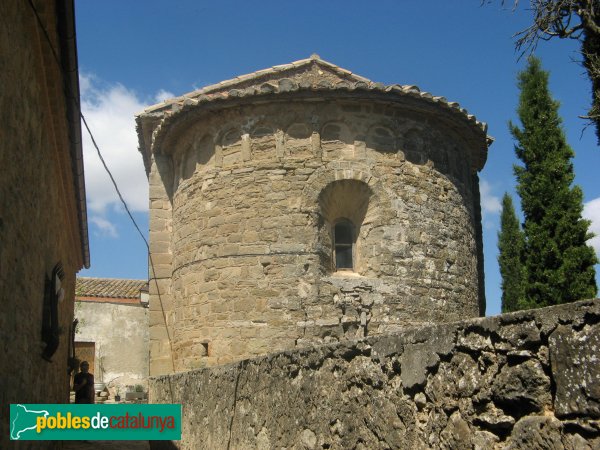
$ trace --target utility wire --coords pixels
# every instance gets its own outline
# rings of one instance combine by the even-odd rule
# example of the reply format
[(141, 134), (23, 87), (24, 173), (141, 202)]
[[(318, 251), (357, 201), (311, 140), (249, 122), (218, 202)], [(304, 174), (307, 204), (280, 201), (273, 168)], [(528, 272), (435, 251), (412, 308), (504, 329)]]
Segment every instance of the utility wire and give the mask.
[[(66, 86), (63, 83), (63, 88), (65, 92), (65, 96), (74, 100), (81, 119), (87, 131), (96, 150), (102, 164), (109, 177), (116, 192), (131, 221), (145, 244), (154, 280), (168, 339), (173, 373), (175, 368), (172, 342), (163, 305), (155, 269), (148, 241), (142, 232), (132, 214), (112, 174), (105, 161), (82, 111), (81, 106), (80, 97), (72, 92), (67, 92)], [(57, 52), (32, 0), (27, 0), (35, 16), (38, 25), (46, 39), (59, 70), (64, 76), (66, 71), (61, 63)], [(173, 394), (171, 389), (171, 399)]]
[(149, 243), (144, 235), (140, 229), (129, 208), (121, 193), (115, 180), (104, 159), (92, 133), (84, 116), (79, 107), (79, 111), (81, 119), (84, 124), (87, 131), (96, 150), (100, 160), (105, 170), (109, 176), (118, 196), (126, 211), (128, 215), (136, 229), (143, 240), (147, 249), (148, 253), (150, 253)]

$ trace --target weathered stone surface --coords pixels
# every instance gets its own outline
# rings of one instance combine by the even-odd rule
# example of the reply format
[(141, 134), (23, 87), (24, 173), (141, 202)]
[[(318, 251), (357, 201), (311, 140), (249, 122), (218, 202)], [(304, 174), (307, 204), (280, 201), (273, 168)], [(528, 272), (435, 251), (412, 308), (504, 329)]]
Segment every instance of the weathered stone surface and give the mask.
[[(594, 419), (594, 409), (580, 409), (576, 418), (572, 413), (567, 420), (553, 414), (552, 386), (557, 385), (554, 372), (542, 360), (549, 344), (547, 335), (514, 341), (516, 356), (508, 357), (506, 349), (490, 348), (486, 339), (471, 341), (468, 347), (457, 338), (456, 330), (477, 329), (477, 319), (438, 327), (411, 327), (396, 333), (284, 352), (219, 367), (151, 379), (150, 402), (183, 403), (183, 440), (173, 444), (182, 449), (275, 448), (454, 449), (458, 448), (495, 449), (573, 449), (600, 448), (600, 420)], [(594, 335), (595, 322), (582, 325), (581, 317), (591, 317), (600, 299), (549, 308), (552, 316), (560, 319), (562, 354), (575, 355), (582, 351), (580, 338)], [(491, 333), (493, 343), (500, 334), (506, 341), (523, 334), (513, 330), (532, 330), (530, 322), (550, 324), (546, 317), (548, 309), (519, 313), (487, 319), (486, 333)], [(417, 349), (427, 349), (419, 365), (426, 373), (425, 381), (407, 390), (404, 376), (415, 377), (408, 366)], [(437, 355), (438, 363), (427, 366), (428, 355)], [(152, 446), (160, 448), (161, 443), (155, 441)], [(435, 335), (429, 331), (433, 328), (439, 329)]]
[(432, 348), (424, 344), (410, 344), (405, 347), (400, 360), (403, 386), (408, 389), (425, 384), (428, 369), (435, 366), (439, 361), (438, 355), (434, 353)]
[(542, 412), (545, 407), (550, 407), (552, 402), (550, 391), (550, 378), (545, 374), (540, 362), (534, 359), (531, 359), (515, 365), (506, 364), (495, 378), (492, 385), (492, 395), (495, 403), (505, 409), (510, 409), (517, 417), (521, 414), (525, 414), (529, 412)]
[(457, 411), (450, 416), (446, 428), (441, 433), (441, 447), (444, 448), (462, 450), (472, 449), (472, 434), (468, 424), (461, 416), (459, 412)]
[(494, 448), (496, 443), (500, 440), (497, 436), (492, 433), (485, 431), (476, 431), (473, 436), (472, 443), (473, 441), (473, 450), (488, 450)]
[(562, 437), (560, 421), (553, 417), (535, 416), (526, 416), (519, 420), (516, 424), (506, 447), (507, 450), (562, 450), (565, 448)]
[(493, 405), (489, 404), (487, 409), (483, 412), (478, 414), (474, 420), (476, 424), (481, 424), (483, 428), (497, 431), (510, 430), (515, 423), (515, 419), (511, 416), (504, 414), (504, 412)]
[(474, 396), (481, 389), (480, 382), (481, 378), (479, 368), (477, 363), (472, 356), (457, 351), (449, 362), (444, 362), (440, 364), (435, 373), (429, 376), (425, 390), (427, 396), (447, 410), (454, 410), (458, 405), (458, 400), (462, 398)]
[(534, 321), (526, 321), (526, 322), (514, 324), (508, 324), (500, 328), (499, 336), (502, 340), (495, 345), (497, 349), (504, 350), (512, 350), (516, 348), (527, 348), (539, 344), (541, 338), (539, 329)]
[[(382, 86), (316, 60), (297, 66), (280, 67), (189, 96), (185, 104), (167, 103), (178, 111), (168, 116), (161, 106), (140, 119), (140, 134), (146, 125), (153, 139), (141, 139), (151, 185), (150, 244), (155, 277), (167, 280), (174, 320), (169, 327), (151, 317), (151, 325), (172, 337), (172, 345), (153, 345), (151, 360), (173, 357), (176, 371), (204, 365), (209, 366), (291, 348), (387, 333), (407, 325), (456, 321), (484, 313), (478, 180), (471, 175), (482, 169), (487, 149), (486, 133), (458, 111), (451, 110), (429, 96), (407, 99), (403, 90), (386, 90)], [(414, 340), (415, 351), (404, 356), (407, 386), (422, 385), (427, 373), (447, 351), (441, 348), (424, 359), (418, 353), (428, 351)], [(336, 270), (333, 233), (341, 218), (352, 224), (352, 270)], [(189, 341), (208, 340), (208, 352), (189, 351)], [(424, 102), (428, 109), (415, 114), (414, 101)], [(260, 319), (265, 329), (257, 334), (251, 324)], [(469, 335), (464, 345), (478, 346), (478, 340)], [(228, 336), (218, 331), (225, 326), (234, 331)], [(253, 103), (247, 95), (258, 95), (261, 101)], [(206, 102), (221, 98), (206, 111)], [(151, 292), (151, 304), (160, 300)]]
[(560, 325), (551, 335), (549, 339), (550, 359), (553, 377), (556, 384), (556, 396), (555, 403), (556, 413), (558, 417), (574, 415), (600, 418), (600, 324), (587, 325), (579, 331), (565, 325)]
[(480, 333), (469, 330), (460, 333), (458, 337), (458, 346), (468, 351), (492, 350), (492, 344), (491, 339), (489, 335), (480, 334)]
[(427, 404), (427, 399), (424, 393), (420, 392), (419, 392), (415, 395), (414, 400), (415, 404), (419, 410), (422, 410)]

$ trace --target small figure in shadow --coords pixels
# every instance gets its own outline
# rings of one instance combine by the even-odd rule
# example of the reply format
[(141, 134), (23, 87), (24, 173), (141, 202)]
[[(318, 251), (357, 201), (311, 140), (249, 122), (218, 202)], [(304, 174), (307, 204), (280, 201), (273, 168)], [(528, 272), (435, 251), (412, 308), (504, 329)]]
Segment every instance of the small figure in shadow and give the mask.
[(93, 374), (89, 373), (89, 363), (86, 361), (82, 361), (80, 365), (80, 372), (74, 376), (73, 390), (75, 391), (75, 403), (87, 404), (91, 404), (95, 403), (95, 399), (94, 378)]

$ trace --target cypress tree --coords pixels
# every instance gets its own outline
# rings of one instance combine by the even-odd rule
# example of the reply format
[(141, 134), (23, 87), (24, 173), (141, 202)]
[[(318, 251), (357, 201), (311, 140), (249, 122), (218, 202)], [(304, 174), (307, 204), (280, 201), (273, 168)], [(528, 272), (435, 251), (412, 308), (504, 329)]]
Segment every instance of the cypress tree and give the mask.
[(515, 150), (523, 165), (514, 167), (524, 217), (525, 253), (525, 299), (518, 305), (522, 308), (542, 307), (594, 297), (596, 293), (595, 273), (594, 266), (597, 260), (594, 250), (585, 243), (592, 235), (588, 232), (589, 222), (582, 219), (582, 191), (578, 186), (571, 187), (574, 177), (572, 160), (574, 153), (567, 143), (562, 127), (562, 121), (558, 113), (559, 103), (552, 99), (548, 87), (548, 72), (543, 70), (539, 59), (530, 56), (526, 69), (519, 74), (520, 101), (517, 111), (522, 125), (522, 129), (510, 123), (510, 128), (514, 138), (518, 141)]
[(524, 245), (524, 237), (522, 232), (516, 215), (511, 197), (506, 192), (502, 198), (501, 228), (498, 234), (498, 247), (499, 251), (498, 260), (500, 271), (502, 278), (502, 312), (509, 312), (519, 310), (519, 304), (524, 300), (524, 277), (522, 260)]

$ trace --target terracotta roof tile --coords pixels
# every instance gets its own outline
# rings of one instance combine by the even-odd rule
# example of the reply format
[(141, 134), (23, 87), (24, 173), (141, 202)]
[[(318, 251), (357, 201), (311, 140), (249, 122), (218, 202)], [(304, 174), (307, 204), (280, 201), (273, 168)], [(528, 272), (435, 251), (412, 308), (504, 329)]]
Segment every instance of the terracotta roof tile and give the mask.
[(78, 277), (76, 281), (76, 297), (120, 298), (129, 298), (136, 299), (140, 297), (140, 290), (147, 288), (147, 280), (118, 279), (102, 278), (82, 277)]
[(465, 120), (474, 133), (481, 148), (476, 158), (478, 170), (482, 168), (487, 155), (487, 148), (494, 140), (487, 135), (487, 124), (480, 121), (457, 103), (421, 90), (415, 85), (387, 85), (375, 82), (321, 59), (315, 54), (309, 58), (243, 75), (211, 85), (149, 107), (136, 115), (136, 119), (140, 148), (147, 171), (149, 171), (151, 147), (159, 150), (170, 127), (186, 113), (210, 103), (240, 99), (244, 97), (277, 96), (294, 91), (312, 92), (315, 96), (338, 91), (371, 92), (375, 94), (382, 93), (393, 101), (408, 97), (424, 104), (434, 104), (446, 114)]
[[(140, 117), (156, 114), (162, 114), (169, 117), (168, 110), (179, 112), (182, 106), (194, 106), (201, 102), (217, 99), (223, 100), (229, 97), (228, 92), (224, 89), (231, 88), (244, 82), (255, 81), (259, 82), (262, 77), (275, 76), (280, 73), (303, 67), (316, 67), (327, 68), (349, 83), (352, 88), (366, 89), (386, 92), (390, 92), (389, 87), (381, 83), (377, 83), (332, 63), (321, 59), (318, 55), (314, 54), (309, 58), (256, 71), (252, 73), (238, 76), (232, 79), (222, 81), (165, 101), (147, 108), (136, 115)], [(417, 97), (447, 106), (461, 113), (467, 115), (460, 108), (452, 106), (445, 98), (436, 96), (426, 92), (421, 92), (417, 86), (407, 85), (400, 92), (415, 93)], [(312, 77), (309, 84), (311, 90), (335, 90), (338, 86), (334, 84), (320, 84)], [(271, 90), (259, 90), (258, 94), (278, 94), (282, 92), (277, 85), (273, 84)], [(468, 117), (482, 132), (487, 132), (487, 124), (478, 121), (473, 117)], [(241, 96), (256, 95), (256, 92), (246, 92), (240, 89)], [(307, 75), (302, 73), (295, 81), (302, 88), (300, 80)], [(199, 102), (189, 102), (185, 104), (185, 99), (197, 99)], [(210, 97), (205, 96), (212, 93)]]

